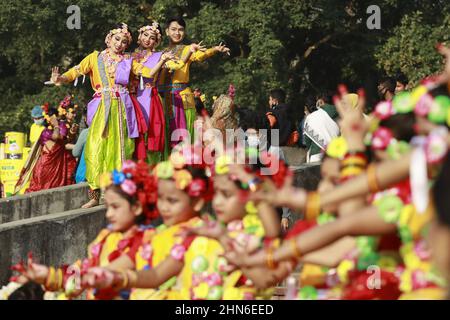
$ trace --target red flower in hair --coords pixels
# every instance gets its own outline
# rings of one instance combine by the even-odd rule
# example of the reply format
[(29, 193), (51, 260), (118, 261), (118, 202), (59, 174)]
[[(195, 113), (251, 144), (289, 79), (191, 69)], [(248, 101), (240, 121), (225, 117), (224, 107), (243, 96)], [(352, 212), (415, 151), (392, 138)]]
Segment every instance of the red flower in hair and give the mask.
[(206, 191), (207, 190), (207, 186), (206, 182), (202, 179), (197, 179), (194, 179), (188, 186), (187, 192), (189, 196), (194, 197), (199, 197), (203, 195)]

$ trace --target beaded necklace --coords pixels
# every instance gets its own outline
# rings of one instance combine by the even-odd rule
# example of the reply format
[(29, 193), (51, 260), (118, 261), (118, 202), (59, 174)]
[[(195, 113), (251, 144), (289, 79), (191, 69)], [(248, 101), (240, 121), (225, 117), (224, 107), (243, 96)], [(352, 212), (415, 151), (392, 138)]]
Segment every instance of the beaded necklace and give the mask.
[(111, 78), (115, 76), (115, 74), (117, 67), (118, 63), (122, 61), (124, 59), (124, 55), (123, 54), (115, 55), (119, 58), (116, 60), (117, 58), (112, 57), (108, 50), (104, 50), (102, 53), (104, 64), (105, 62), (105, 69), (108, 74)]
[(139, 48), (135, 50), (135, 57), (138, 62), (142, 64), (144, 64), (148, 59), (148, 58), (152, 56), (153, 52), (146, 49), (143, 50)]

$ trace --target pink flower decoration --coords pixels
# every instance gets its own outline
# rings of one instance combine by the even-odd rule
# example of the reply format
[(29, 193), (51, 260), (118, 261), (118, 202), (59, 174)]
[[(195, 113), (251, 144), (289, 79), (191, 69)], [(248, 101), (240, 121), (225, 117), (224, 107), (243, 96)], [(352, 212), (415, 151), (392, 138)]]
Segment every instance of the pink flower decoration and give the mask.
[(184, 259), (184, 255), (186, 251), (186, 250), (183, 245), (177, 244), (173, 246), (170, 253), (171, 257), (175, 259), (176, 260), (180, 261)]
[(391, 101), (380, 101), (376, 106), (374, 112), (375, 116), (381, 120), (387, 119), (388, 118), (394, 114), (395, 112), (393, 108), (392, 103)]
[(126, 193), (131, 196), (133, 196), (136, 192), (137, 189), (136, 185), (132, 180), (126, 179), (126, 181), (125, 179), (121, 185), (121, 189)]
[(428, 137), (425, 145), (426, 155), (427, 161), (432, 164), (440, 162), (445, 156), (447, 152), (447, 144), (444, 136), (432, 132)]
[(93, 257), (98, 257), (100, 255), (101, 247), (102, 247), (101, 244), (96, 244), (91, 247), (91, 253)]
[(420, 241), (415, 244), (414, 250), (416, 254), (422, 261), (430, 259), (431, 255), (431, 254), (425, 242), (424, 241)]
[(421, 270), (414, 270), (411, 277), (412, 278), (412, 282), (413, 290), (415, 290), (426, 287), (427, 286), (427, 282), (425, 273)]
[(217, 273), (213, 273), (208, 276), (207, 277), (206, 281), (209, 286), (218, 286), (222, 285), (222, 277)]
[(244, 292), (243, 296), (243, 300), (255, 300), (255, 297), (253, 293), (248, 292)]
[(241, 220), (235, 220), (237, 221), (233, 221), (229, 223), (228, 223), (227, 227), (228, 231), (232, 232), (233, 231), (239, 231), (244, 229), (243, 224)]
[(145, 260), (147, 261), (151, 258), (152, 254), (152, 248), (150, 244), (145, 244), (142, 249), (141, 253), (141, 257)]
[(192, 276), (192, 286), (195, 287), (199, 285), (203, 280), (203, 278), (201, 274), (197, 274), (195, 272)]
[(421, 116), (425, 116), (430, 112), (432, 104), (433, 104), (433, 99), (431, 95), (429, 94), (424, 94), (419, 100), (415, 107), (414, 111), (416, 115)]
[(372, 143), (371, 145), (372, 149), (377, 150), (383, 150), (387, 148), (393, 138), (393, 134), (392, 133), (389, 129), (383, 127), (379, 127), (373, 134), (372, 139)]
[(125, 170), (132, 170), (136, 168), (136, 163), (130, 160), (126, 160), (126, 162), (125, 160), (122, 166), (122, 171)]

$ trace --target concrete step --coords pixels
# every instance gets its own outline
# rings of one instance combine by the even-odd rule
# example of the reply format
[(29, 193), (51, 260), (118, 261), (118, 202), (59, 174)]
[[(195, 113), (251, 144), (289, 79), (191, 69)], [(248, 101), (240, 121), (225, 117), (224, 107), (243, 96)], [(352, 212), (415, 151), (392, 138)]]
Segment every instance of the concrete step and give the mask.
[(82, 183), (63, 187), (45, 190), (37, 192), (0, 199), (0, 224), (18, 220), (31, 218), (53, 213), (68, 211), (80, 208), (82, 205), (88, 201), (88, 191), (89, 187), (87, 183)]
[(78, 259), (86, 257), (86, 252), (88, 244), (92, 242), (100, 230), (106, 225), (105, 216), (105, 206), (98, 206), (90, 209), (78, 209), (60, 213), (49, 214), (42, 216), (5, 223), (0, 225), (0, 286), (6, 284), (11, 275), (10, 266), (22, 260), (26, 259), (27, 253), (32, 251), (37, 261), (44, 264), (57, 266), (69, 263), (74, 262)]

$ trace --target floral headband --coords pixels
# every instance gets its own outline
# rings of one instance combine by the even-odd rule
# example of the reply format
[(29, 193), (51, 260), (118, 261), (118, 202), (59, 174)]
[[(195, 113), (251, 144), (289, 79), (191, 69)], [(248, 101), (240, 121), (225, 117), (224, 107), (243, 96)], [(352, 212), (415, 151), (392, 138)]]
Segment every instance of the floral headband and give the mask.
[(139, 32), (139, 37), (146, 31), (150, 31), (155, 34), (156, 34), (158, 42), (160, 42), (162, 36), (160, 30), (157, 28), (159, 28), (159, 24), (155, 21), (151, 24), (153, 25), (147, 25), (140, 28), (138, 32)]
[(205, 171), (205, 176), (209, 178), (211, 176), (211, 172), (209, 168), (202, 160), (202, 149), (191, 146), (186, 146), (179, 150), (174, 150), (170, 156), (168, 161), (158, 163), (154, 169), (154, 175), (159, 179), (169, 180), (170, 179), (174, 180), (177, 189), (184, 191), (191, 197), (201, 197), (208, 201), (212, 196), (212, 184), (210, 179), (194, 178), (188, 168), (189, 167), (201, 169)]
[(113, 35), (120, 33), (126, 36), (129, 44), (132, 42), (132, 37), (130, 32), (129, 31), (127, 24), (123, 23), (122, 23), (120, 28), (113, 29), (109, 31), (108, 35), (106, 37), (105, 42), (107, 45)]
[(378, 119), (382, 120), (386, 119), (395, 114), (413, 112), (418, 116), (427, 117), (429, 121), (438, 124), (443, 124), (445, 123), (450, 124), (450, 97), (442, 95), (434, 97), (429, 93), (430, 89), (425, 85), (420, 85), (410, 92), (402, 92), (396, 95), (392, 101), (383, 101), (376, 105), (373, 115)]
[(156, 191), (157, 189), (155, 177), (150, 172), (150, 168), (143, 160), (136, 163), (130, 160), (123, 162), (122, 171), (115, 170), (111, 173), (104, 174), (100, 176), (100, 185), (102, 189), (112, 185), (120, 186), (121, 190), (130, 196), (136, 198), (141, 204), (143, 208), (143, 213), (147, 218), (149, 220), (155, 219), (158, 215), (155, 204), (156, 204), (157, 195)]
[(58, 112), (60, 116), (65, 115), (68, 113), (66, 112), (72, 113), (78, 109), (78, 105), (74, 104), (72, 108), (73, 101), (72, 101), (74, 97), (73, 95), (67, 95), (60, 103), (58, 108)]

